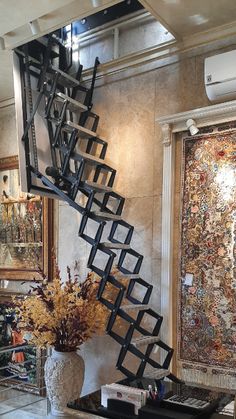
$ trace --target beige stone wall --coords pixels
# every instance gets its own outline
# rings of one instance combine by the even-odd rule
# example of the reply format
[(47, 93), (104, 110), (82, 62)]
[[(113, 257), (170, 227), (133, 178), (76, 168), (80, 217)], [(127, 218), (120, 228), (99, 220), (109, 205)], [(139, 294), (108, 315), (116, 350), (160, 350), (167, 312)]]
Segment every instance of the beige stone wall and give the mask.
[[(136, 227), (133, 237), (134, 248), (145, 256), (142, 268), (142, 275), (157, 288), (154, 294), (158, 296), (158, 281), (154, 278), (159, 278), (161, 251), (161, 207), (162, 185), (162, 147), (160, 127), (155, 123), (155, 119), (160, 116), (188, 110), (207, 105), (208, 101), (204, 92), (203, 79), (203, 61), (202, 57), (183, 60), (181, 62), (135, 76), (110, 82), (108, 78), (104, 84), (95, 89), (94, 98), (94, 110), (100, 117), (98, 134), (108, 142), (107, 160), (111, 166), (118, 170), (114, 187), (126, 200), (124, 211), (124, 219)], [(59, 257), (63, 271), (68, 263), (72, 266), (74, 261), (79, 259), (81, 276), (86, 275), (86, 267), (88, 247), (77, 235), (78, 227), (80, 218), (73, 209), (67, 207), (64, 203), (59, 203), (61, 224), (59, 233), (61, 238), (59, 252)], [(68, 247), (67, 243), (70, 237), (78, 245)], [(159, 309), (159, 297), (155, 299), (155, 303)], [(74, 217), (67, 215), (76, 213)]]
[[(94, 98), (94, 111), (100, 115), (99, 134), (109, 142), (107, 157), (109, 163), (118, 170), (115, 188), (126, 200), (123, 217), (135, 227), (132, 243), (132, 247), (145, 256), (141, 270), (142, 277), (154, 286), (151, 303), (154, 310), (160, 311), (160, 277), (161, 255), (161, 218), (162, 178), (162, 147), (160, 127), (154, 121), (159, 116), (188, 110), (208, 105), (208, 101), (204, 92), (203, 79), (203, 57), (199, 57), (186, 59), (174, 64), (133, 76), (126, 73), (126, 78), (119, 77), (113, 78), (105, 77), (100, 86), (95, 89)], [(80, 215), (63, 203), (59, 202), (58, 245), (58, 255), (61, 269), (64, 273), (67, 265), (75, 269), (83, 279), (86, 274), (86, 265), (90, 246), (78, 238), (78, 231)], [(94, 339), (85, 344), (81, 351), (86, 363), (86, 375), (83, 393), (87, 393), (97, 388), (103, 383), (113, 381), (120, 376), (115, 367), (119, 346), (107, 336)], [(16, 135), (14, 122), (14, 110), (0, 110), (0, 157), (16, 154)], [(6, 112), (10, 121), (10, 133), (6, 122)]]

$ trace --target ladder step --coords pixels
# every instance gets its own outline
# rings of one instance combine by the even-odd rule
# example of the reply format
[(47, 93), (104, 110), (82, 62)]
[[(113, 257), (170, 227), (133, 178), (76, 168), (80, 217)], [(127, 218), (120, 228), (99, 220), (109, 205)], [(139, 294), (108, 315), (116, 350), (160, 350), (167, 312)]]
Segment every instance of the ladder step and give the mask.
[(62, 102), (67, 101), (69, 102), (67, 109), (71, 111), (72, 112), (76, 112), (80, 111), (83, 112), (88, 110), (87, 106), (84, 105), (80, 102), (76, 100), (75, 100), (68, 96), (60, 92), (58, 93), (56, 93), (56, 95), (55, 100), (62, 103)]
[(50, 80), (52, 79), (52, 76), (54, 76), (56, 72), (60, 74), (58, 81), (58, 84), (62, 85), (62, 86), (70, 88), (73, 87), (80, 86), (81, 84), (81, 82), (68, 74), (59, 69), (52, 66), (52, 67), (47, 69), (46, 78)]
[(120, 278), (124, 277), (127, 278), (137, 279), (141, 277), (140, 274), (132, 273), (134, 274), (127, 273), (129, 274), (125, 273), (119, 272), (117, 273), (114, 274), (114, 275), (117, 279)]
[[(41, 44), (42, 45), (46, 47), (48, 46), (48, 39), (46, 37), (42, 36), (42, 37), (35, 39), (36, 42)], [(58, 57), (58, 54), (57, 55)]]
[(63, 126), (63, 130), (69, 131), (70, 132), (74, 130), (72, 129), (75, 129), (79, 131), (79, 136), (82, 137), (86, 138), (93, 137), (97, 137), (96, 133), (95, 132), (88, 129), (84, 127), (74, 123), (71, 121), (66, 121), (65, 125)]
[[(91, 164), (98, 165), (104, 164), (104, 160), (92, 155), (88, 153), (83, 152), (79, 150), (77, 152), (73, 152), (70, 154), (70, 158), (76, 161), (80, 161), (83, 159), (87, 161)], [(58, 148), (65, 154), (66, 154), (70, 151), (67, 149), (68, 148), (63, 146)]]
[(95, 215), (95, 216), (100, 218), (104, 220), (111, 221), (118, 221), (122, 220), (122, 217), (119, 215), (117, 215), (105, 212), (99, 211), (95, 211), (91, 213)]
[(105, 242), (101, 242), (100, 244), (107, 248), (112, 249), (128, 249), (126, 250), (130, 249), (130, 245), (128, 244), (119, 243)]
[(120, 307), (123, 310), (127, 312), (128, 311), (142, 310), (146, 310), (150, 309), (150, 305), (146, 304), (126, 304), (128, 305), (124, 305)]
[(98, 192), (114, 192), (112, 188), (102, 184), (99, 184), (95, 182), (89, 181), (84, 181), (85, 185), (94, 190)]
[[(70, 154), (70, 158), (76, 161), (80, 161), (83, 159), (89, 161), (91, 164), (98, 165), (104, 164), (104, 160), (92, 155), (93, 154), (86, 153), (80, 150), (76, 151), (78, 152), (73, 152)], [(65, 154), (69, 153), (69, 151), (67, 147), (65, 146), (61, 146), (57, 148), (61, 149), (59, 150)], [(97, 185), (95, 182), (93, 183), (96, 185)], [(92, 183), (94, 182), (89, 182)], [(86, 184), (86, 181), (85, 182)]]
[(169, 369), (157, 368), (148, 368), (150, 369), (145, 369), (143, 376), (144, 377), (146, 378), (161, 379), (171, 374)]
[(160, 339), (156, 336), (146, 336), (144, 337), (135, 339), (132, 341), (131, 342), (132, 345), (136, 347), (144, 346), (150, 344), (158, 342)]

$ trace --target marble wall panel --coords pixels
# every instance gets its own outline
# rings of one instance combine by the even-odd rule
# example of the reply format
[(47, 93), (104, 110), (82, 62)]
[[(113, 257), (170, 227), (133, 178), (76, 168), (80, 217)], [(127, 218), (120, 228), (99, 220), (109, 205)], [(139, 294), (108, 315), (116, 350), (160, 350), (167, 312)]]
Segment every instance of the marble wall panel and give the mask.
[(153, 192), (153, 150), (155, 138), (154, 137), (154, 106), (153, 108), (155, 93), (153, 87), (154, 80), (152, 74), (154, 73), (148, 73), (121, 81), (121, 97), (120, 120), (120, 147), (119, 174), (118, 185), (122, 185), (125, 196), (129, 198), (136, 197), (151, 196)]
[(162, 25), (150, 16), (142, 25), (137, 25), (137, 21), (127, 27), (120, 28), (119, 39), (119, 56), (123, 57), (124, 56), (130, 53), (134, 53), (142, 49), (149, 48), (161, 43), (166, 42), (172, 39), (173, 37)]
[(134, 232), (132, 237), (131, 246), (138, 252), (145, 256), (149, 256), (152, 255), (153, 237), (153, 197), (143, 197), (141, 198), (130, 198), (126, 199), (124, 209), (122, 214), (124, 219), (129, 223), (135, 227)]
[[(156, 117), (177, 113), (209, 105), (209, 102), (205, 93), (204, 80), (204, 60), (201, 56), (182, 60), (174, 64), (160, 68), (155, 71), (155, 113)], [(161, 193), (162, 185), (162, 159), (160, 159), (160, 155), (162, 152), (162, 135), (160, 127), (156, 123), (155, 132), (155, 136), (156, 140), (154, 146), (154, 195)]]
[[(95, 89), (94, 96), (94, 104), (93, 111), (100, 116), (98, 131), (99, 136), (103, 139), (109, 143), (106, 156), (106, 160), (110, 165), (116, 169), (119, 163), (120, 137), (119, 131), (120, 127), (120, 110), (121, 106), (120, 99), (120, 83), (115, 83), (111, 84), (106, 84), (103, 86)], [(117, 186), (115, 182), (115, 186), (117, 190)]]
[[(102, 64), (111, 61), (113, 58), (113, 33), (111, 32), (105, 34), (101, 37), (84, 42), (83, 41), (79, 47), (79, 52), (80, 60), (84, 68), (84, 69), (91, 68), (94, 64), (95, 58), (98, 56)], [(76, 60), (78, 51), (74, 48), (73, 51), (73, 60)]]
[(179, 83), (179, 100), (181, 111), (184, 111), (200, 107), (199, 106), (199, 98), (197, 81), (196, 68), (196, 57), (186, 59), (182, 60), (178, 63), (179, 67), (179, 72), (180, 76)]
[[(115, 168), (119, 168), (119, 174), (115, 184), (116, 190), (127, 197), (144, 196), (152, 195), (153, 167), (154, 127), (154, 111), (153, 104), (154, 98), (153, 81), (150, 73), (125, 80), (109, 85), (103, 86), (95, 90), (94, 101), (94, 110), (100, 115), (101, 119), (99, 127), (99, 134), (106, 139), (109, 143), (107, 158)], [(137, 172), (141, 176), (137, 180)]]
[(73, 274), (79, 274), (81, 280), (85, 279), (88, 271), (87, 268), (87, 264), (88, 244), (83, 240), (78, 237), (78, 233), (81, 215), (77, 211), (67, 205), (67, 204), (59, 202), (59, 212), (58, 217), (59, 217), (58, 240), (58, 259), (61, 272), (61, 276), (64, 280), (66, 278), (67, 266), (69, 266)]
[(171, 65), (165, 66), (156, 70), (156, 101), (155, 105), (156, 113), (156, 117), (163, 116), (169, 114), (181, 112), (209, 105), (210, 104), (205, 93), (204, 82), (204, 60), (201, 56), (181, 60)]
[(150, 301), (150, 305), (157, 313), (161, 314), (161, 286), (160, 282), (161, 274), (161, 258), (152, 258), (152, 276), (150, 282), (153, 286), (153, 291), (151, 295)]
[(155, 71), (155, 113), (156, 117), (183, 111), (181, 108), (182, 100), (180, 86), (180, 81), (181, 77), (180, 70), (180, 66), (179, 62), (170, 65), (164, 66), (160, 68)]
[[(80, 353), (84, 360), (86, 365), (85, 372), (85, 379), (84, 384), (82, 390), (82, 395), (86, 394), (100, 388), (103, 383), (109, 383), (120, 380), (123, 376), (115, 367), (120, 349), (120, 346), (108, 336), (104, 335), (103, 336), (95, 337), (88, 341), (83, 344), (80, 350)], [(107, 353), (104, 357), (104, 350)]]

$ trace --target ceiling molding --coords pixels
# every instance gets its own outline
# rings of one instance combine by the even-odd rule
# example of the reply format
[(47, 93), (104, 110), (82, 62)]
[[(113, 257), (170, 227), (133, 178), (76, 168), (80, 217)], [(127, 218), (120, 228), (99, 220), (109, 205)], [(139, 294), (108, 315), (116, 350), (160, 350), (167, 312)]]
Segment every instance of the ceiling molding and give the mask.
[[(116, 59), (100, 65), (98, 69), (97, 78), (97, 85), (99, 85), (101, 79), (111, 75), (117, 74), (122, 72), (126, 73), (132, 69), (135, 74), (153, 70), (161, 67), (175, 63), (181, 60), (195, 56), (212, 52), (226, 47), (231, 48), (229, 47), (235, 48), (236, 40), (236, 32), (234, 36), (223, 38), (215, 39), (215, 36), (212, 37), (212, 41), (207, 43), (198, 44), (195, 37), (196, 42), (191, 45), (185, 45), (184, 42), (178, 42), (174, 40), (161, 45), (160, 46), (148, 48), (140, 52), (129, 54), (121, 58)], [(92, 74), (92, 69), (88, 69), (83, 71), (83, 80), (87, 81), (91, 80)], [(131, 74), (127, 74), (129, 77)]]
[[(129, 54), (121, 58), (115, 59), (100, 65), (98, 69), (96, 85), (97, 87), (105, 83), (109, 83), (111, 81), (107, 76), (123, 78), (143, 73), (147, 71), (151, 71), (164, 66), (169, 65), (194, 56), (207, 53), (227, 47), (235, 48), (236, 40), (236, 32), (234, 37), (230, 37), (230, 43), (224, 39), (216, 40), (206, 44), (200, 45), (196, 42), (195, 44), (187, 46), (182, 42), (170, 41), (157, 47), (148, 48), (138, 53)], [(92, 68), (83, 71), (83, 80), (85, 83), (91, 81), (92, 73)], [(196, 36), (194, 41), (197, 41)]]
[[(105, 82), (105, 77), (109, 76), (120, 77), (121, 72), (123, 77), (139, 74), (146, 71), (150, 71), (179, 61), (191, 57), (202, 54), (211, 53), (216, 50), (227, 47), (235, 48), (236, 42), (236, 22), (228, 24), (187, 37), (180, 41), (173, 40), (165, 43), (159, 46), (155, 46), (136, 53), (132, 53), (120, 58), (110, 61), (99, 66), (98, 74), (97, 87)], [(92, 73), (91, 69), (84, 70), (84, 80), (87, 81), (91, 80)], [(115, 0), (105, 0), (104, 4), (114, 4)], [(38, 37), (30, 35), (30, 39)], [(99, 30), (96, 35), (99, 37)], [(142, 0), (143, 5), (146, 0)], [(10, 96), (11, 93), (5, 96)], [(28, 31), (30, 32), (29, 26)]]
[(225, 102), (201, 108), (175, 114), (159, 117), (156, 120), (160, 125), (166, 127), (167, 125), (171, 127), (171, 132), (174, 133), (185, 131), (187, 130), (186, 125), (186, 121), (189, 119), (195, 119), (197, 127), (203, 127), (215, 124), (236, 120), (236, 100), (232, 100), (234, 101)]

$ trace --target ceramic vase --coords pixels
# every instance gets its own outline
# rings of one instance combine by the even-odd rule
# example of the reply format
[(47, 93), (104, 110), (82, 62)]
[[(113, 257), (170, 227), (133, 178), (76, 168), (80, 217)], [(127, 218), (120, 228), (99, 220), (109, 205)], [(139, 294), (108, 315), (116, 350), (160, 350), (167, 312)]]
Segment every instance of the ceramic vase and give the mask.
[(47, 391), (47, 395), (51, 405), (51, 416), (56, 417), (65, 417), (69, 415), (64, 412), (68, 403), (73, 401), (79, 398), (84, 380), (84, 362), (80, 355), (77, 354), (76, 351), (70, 352), (60, 352), (53, 349), (51, 356), (48, 357), (45, 364), (45, 382)]

